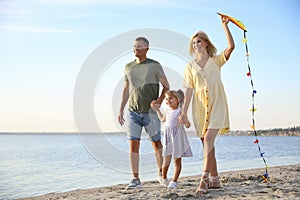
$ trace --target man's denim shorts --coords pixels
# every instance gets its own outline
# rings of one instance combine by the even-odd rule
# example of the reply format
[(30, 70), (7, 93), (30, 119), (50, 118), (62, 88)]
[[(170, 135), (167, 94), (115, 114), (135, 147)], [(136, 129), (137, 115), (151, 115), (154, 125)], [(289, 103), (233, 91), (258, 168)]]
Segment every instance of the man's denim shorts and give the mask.
[(129, 111), (128, 120), (127, 132), (127, 136), (128, 140), (140, 140), (141, 138), (142, 128), (144, 127), (145, 130), (149, 137), (149, 140), (153, 142), (159, 141), (161, 138), (161, 123), (156, 113), (156, 112), (139, 113), (131, 111)]

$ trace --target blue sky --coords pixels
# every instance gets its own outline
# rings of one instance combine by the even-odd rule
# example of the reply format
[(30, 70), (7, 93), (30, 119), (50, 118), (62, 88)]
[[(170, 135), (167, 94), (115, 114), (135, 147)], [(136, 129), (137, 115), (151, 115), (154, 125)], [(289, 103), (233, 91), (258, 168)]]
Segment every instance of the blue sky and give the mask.
[[(73, 115), (73, 95), (75, 83), (83, 64), (89, 56), (99, 45), (115, 36), (125, 32), (145, 28), (150, 28), (171, 30), (189, 37), (199, 30), (204, 30), (209, 36), (220, 52), (226, 47), (226, 41), (217, 12), (228, 14), (242, 21), (248, 29), (247, 35), (250, 54), (250, 62), (255, 88), (258, 92), (256, 96), (256, 105), (258, 110), (255, 115), (257, 129), (262, 129), (300, 125), (300, 92), (299, 65), (297, 61), (298, 49), (300, 42), (299, 33), (300, 3), (296, 0), (265, 0), (242, 1), (230, 0), (219, 1), (211, 0), (184, 1), (166, 0), (148, 0), (144, 1), (126, 0), (117, 1), (103, 0), (98, 1), (92, 0), (81, 1), (77, 0), (0, 0), (0, 97), (1, 101), (0, 110), (0, 132), (27, 131), (76, 131), (76, 126)], [(223, 68), (222, 77), (229, 103), (231, 130), (241, 130), (250, 129), (251, 123), (251, 91), (249, 79), (246, 75), (247, 67), (242, 31), (233, 24), (228, 24), (236, 43), (236, 47), (229, 61)], [(118, 108), (118, 99), (112, 99), (120, 89), (125, 63), (133, 60), (133, 55), (129, 53), (115, 59), (99, 81), (95, 95), (95, 115), (102, 131), (118, 131), (123, 130), (116, 123), (115, 112)], [(162, 65), (173, 70), (182, 76), (185, 66), (185, 62), (177, 57), (165, 52), (150, 49), (149, 57), (160, 61)]]

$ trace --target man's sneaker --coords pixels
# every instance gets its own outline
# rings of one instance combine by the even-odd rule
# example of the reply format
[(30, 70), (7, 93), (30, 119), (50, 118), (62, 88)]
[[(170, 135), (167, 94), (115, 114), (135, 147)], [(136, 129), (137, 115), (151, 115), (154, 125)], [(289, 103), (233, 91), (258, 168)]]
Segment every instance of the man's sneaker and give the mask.
[(162, 176), (159, 175), (157, 178), (157, 179), (161, 186), (168, 187), (168, 180), (167, 179), (163, 179)]
[(177, 187), (177, 183), (173, 181), (171, 181), (168, 186), (168, 188), (172, 189), (176, 189)]
[(137, 188), (142, 188), (142, 186), (141, 182), (139, 178), (135, 178), (131, 179), (131, 180), (129, 184), (126, 189)]

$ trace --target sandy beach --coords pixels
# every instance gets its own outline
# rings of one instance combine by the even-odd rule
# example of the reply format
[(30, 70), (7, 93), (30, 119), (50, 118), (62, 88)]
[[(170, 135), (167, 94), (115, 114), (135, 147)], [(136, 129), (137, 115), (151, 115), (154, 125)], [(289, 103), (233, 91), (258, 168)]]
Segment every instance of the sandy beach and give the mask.
[(133, 189), (125, 190), (127, 184), (120, 184), (115, 186), (103, 187), (88, 189), (82, 189), (61, 193), (51, 193), (40, 196), (28, 198), (21, 198), (24, 200), (43, 200), (66, 199), (86, 199), (90, 200), (103, 199), (118, 199), (122, 200), (133, 199), (199, 199), (281, 199), (300, 199), (300, 193), (299, 189), (300, 179), (300, 164), (295, 165), (273, 167), (269, 168), (269, 172), (270, 178), (268, 183), (264, 182), (260, 175), (264, 173), (264, 169), (257, 169), (223, 172), (219, 174), (222, 181), (222, 188), (218, 189), (211, 189), (206, 195), (196, 195), (195, 191), (198, 186), (200, 176), (195, 176), (181, 177), (178, 182), (178, 188), (174, 190), (167, 189), (160, 186), (157, 181), (153, 181), (143, 182), (143, 188), (139, 189)]

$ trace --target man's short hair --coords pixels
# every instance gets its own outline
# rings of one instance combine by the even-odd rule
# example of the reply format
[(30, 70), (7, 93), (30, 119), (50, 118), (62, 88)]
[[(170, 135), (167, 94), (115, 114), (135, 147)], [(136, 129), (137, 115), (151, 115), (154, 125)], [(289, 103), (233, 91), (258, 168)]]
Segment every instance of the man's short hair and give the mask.
[(139, 37), (134, 40), (136, 41), (143, 41), (148, 47), (149, 45), (149, 43), (148, 39), (147, 39), (144, 37)]

